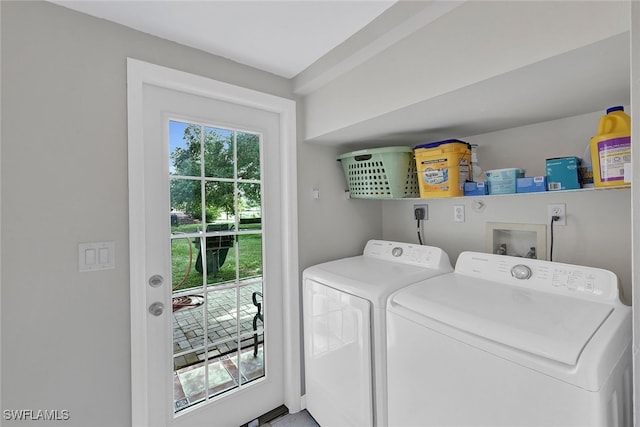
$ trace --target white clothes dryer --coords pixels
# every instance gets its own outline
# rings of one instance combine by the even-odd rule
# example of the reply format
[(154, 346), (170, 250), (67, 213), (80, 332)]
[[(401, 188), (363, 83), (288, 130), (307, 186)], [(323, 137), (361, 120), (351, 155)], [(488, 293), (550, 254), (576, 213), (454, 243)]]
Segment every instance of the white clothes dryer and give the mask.
[(618, 279), (612, 271), (552, 262), (464, 251), (458, 258), (454, 272), (421, 282), (399, 291), (390, 297), (388, 307), (388, 366), (389, 426), (632, 426), (632, 330), (631, 309), (621, 303), (618, 292)]
[(303, 274), (303, 306), (306, 406), (311, 415), (323, 426), (360, 426), (386, 426), (386, 305), (388, 296), (396, 290), (425, 279), (453, 271), (448, 255), (439, 248), (405, 243), (376, 240), (372, 240), (367, 243), (362, 255), (324, 263), (307, 268)]

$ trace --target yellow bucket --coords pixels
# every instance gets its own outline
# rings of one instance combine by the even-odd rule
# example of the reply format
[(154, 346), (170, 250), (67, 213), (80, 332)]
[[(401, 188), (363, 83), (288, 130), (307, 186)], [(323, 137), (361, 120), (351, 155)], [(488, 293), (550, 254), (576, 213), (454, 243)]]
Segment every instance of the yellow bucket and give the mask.
[(415, 147), (414, 154), (421, 198), (435, 198), (464, 196), (464, 183), (470, 179), (470, 165), (471, 149), (470, 144), (459, 140), (452, 139), (443, 141), (419, 145)]

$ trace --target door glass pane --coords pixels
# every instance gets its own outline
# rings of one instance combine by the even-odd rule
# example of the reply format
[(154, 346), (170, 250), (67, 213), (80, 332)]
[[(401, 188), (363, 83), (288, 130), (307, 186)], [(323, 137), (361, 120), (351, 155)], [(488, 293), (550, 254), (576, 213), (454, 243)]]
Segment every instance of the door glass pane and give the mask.
[(209, 351), (211, 357), (220, 356), (227, 354), (233, 349), (229, 347), (229, 342), (237, 336), (238, 319), (237, 318), (237, 298), (236, 287), (228, 289), (211, 291), (208, 294), (208, 303), (207, 329), (209, 337)]
[(202, 276), (195, 268), (195, 263), (196, 257), (199, 252), (199, 237), (192, 237), (198, 233), (199, 228), (197, 224), (189, 224), (176, 227), (172, 234), (171, 246), (172, 276), (172, 288), (174, 292), (178, 292), (203, 286), (203, 280)]
[(237, 147), (238, 159), (237, 163), (238, 169), (238, 178), (242, 180), (260, 180), (260, 140), (259, 135), (247, 133), (237, 132)]
[(193, 364), (198, 362), (204, 360), (203, 351), (197, 353), (196, 350), (205, 348), (205, 326), (203, 305), (205, 300), (204, 294), (198, 293), (186, 293), (175, 293), (172, 299), (173, 313), (174, 365), (179, 368)]
[(226, 129), (208, 127), (204, 127), (204, 131), (205, 151), (204, 149), (205, 167), (205, 176), (217, 178), (234, 178), (234, 132)]
[(249, 382), (257, 379), (263, 377), (265, 372), (263, 346), (264, 341), (263, 330), (263, 322), (264, 316), (263, 301), (262, 278), (249, 281), (247, 285), (240, 288), (241, 312), (241, 318), (242, 350), (240, 354), (240, 368), (241, 376), (244, 382)]
[(211, 268), (217, 268), (216, 274), (208, 274), (206, 278), (208, 285), (217, 285), (235, 281), (237, 276), (236, 272), (235, 249), (235, 236), (228, 236), (224, 238), (230, 240), (228, 244), (232, 247), (220, 249), (219, 251), (212, 251), (209, 258), (213, 257), (213, 260), (208, 263), (212, 266), (207, 270), (211, 272)]
[(201, 184), (200, 180), (175, 178), (170, 180), (170, 198), (171, 232), (193, 232), (201, 222), (202, 216), (201, 189)]
[(209, 223), (218, 221), (223, 222), (234, 222), (235, 210), (235, 186), (233, 182), (207, 181), (205, 184), (206, 210), (207, 214), (207, 222)]
[(254, 183), (238, 183), (238, 199), (240, 214), (239, 225), (239, 229), (244, 230), (261, 230), (261, 224), (262, 213), (261, 208), (261, 185)]
[(190, 176), (201, 176), (201, 167), (200, 163), (201, 155), (200, 151), (201, 139), (201, 127), (197, 125), (184, 123), (175, 121), (169, 121), (169, 134), (170, 138), (169, 147), (169, 170), (171, 175)]
[(174, 412), (242, 387), (265, 376), (262, 268), (262, 214), (260, 158), (261, 135), (214, 127), (172, 121), (170, 125), (170, 140), (171, 254), (173, 301)]
[[(207, 361), (195, 364), (181, 369), (177, 369), (174, 374), (174, 411), (176, 412), (198, 403), (203, 402), (224, 392), (237, 388), (239, 383), (238, 376), (238, 369), (235, 365), (234, 361), (228, 356), (222, 356), (223, 357), (209, 358)], [(232, 355), (236, 354), (237, 345), (233, 341), (228, 343)]]
[(243, 234), (238, 236), (239, 275), (241, 281), (258, 278), (262, 276), (262, 234)]

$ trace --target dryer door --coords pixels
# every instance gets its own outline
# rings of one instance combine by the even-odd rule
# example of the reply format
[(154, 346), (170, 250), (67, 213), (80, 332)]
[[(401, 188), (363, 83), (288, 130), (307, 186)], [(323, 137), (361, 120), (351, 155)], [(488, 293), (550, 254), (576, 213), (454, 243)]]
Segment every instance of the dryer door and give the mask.
[(306, 398), (307, 409), (321, 426), (373, 426), (372, 381), (371, 338), (371, 305), (369, 301), (335, 289), (310, 279), (305, 279), (303, 289), (304, 331)]

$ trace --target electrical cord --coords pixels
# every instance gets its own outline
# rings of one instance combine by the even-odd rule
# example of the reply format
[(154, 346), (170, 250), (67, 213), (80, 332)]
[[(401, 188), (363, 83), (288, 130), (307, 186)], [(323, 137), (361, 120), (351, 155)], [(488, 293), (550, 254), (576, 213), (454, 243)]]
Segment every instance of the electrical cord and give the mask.
[(558, 221), (561, 218), (558, 216), (552, 216), (551, 222), (550, 225), (550, 250), (549, 261), (553, 261), (553, 256), (554, 236), (554, 228), (553, 226), (554, 222)]
[(415, 207), (414, 210), (414, 217), (417, 221), (417, 233), (419, 244), (422, 245), (424, 244), (422, 239), (422, 235), (421, 231), (422, 221), (425, 219), (426, 215), (426, 207)]
[(174, 290), (181, 287), (187, 280), (192, 268), (193, 252), (193, 246), (191, 240), (186, 233), (182, 232), (176, 232), (171, 233), (174, 235), (181, 235), (183, 236), (176, 239), (186, 239), (188, 244), (189, 250), (189, 262), (185, 273), (183, 277), (180, 282), (176, 285), (171, 288)]

